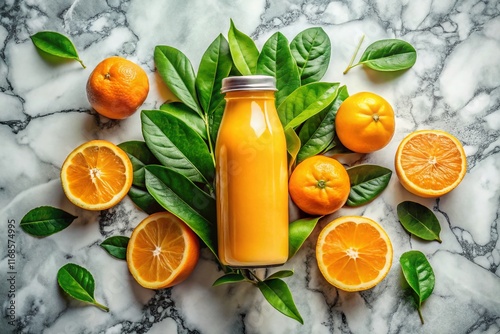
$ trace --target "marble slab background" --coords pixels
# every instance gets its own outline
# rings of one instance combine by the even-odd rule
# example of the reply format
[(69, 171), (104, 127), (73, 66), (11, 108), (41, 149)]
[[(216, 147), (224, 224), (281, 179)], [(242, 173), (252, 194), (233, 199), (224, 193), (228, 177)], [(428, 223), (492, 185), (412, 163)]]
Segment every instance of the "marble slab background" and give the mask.
[[(419, 1), (364, 0), (344, 1), (314, 0), (191, 0), (187, 1), (91, 0), (0, 0), (0, 279), (1, 333), (500, 333), (500, 243), (499, 239), (500, 157), (500, 3), (496, 1), (423, 0)], [(96, 213), (83, 211), (71, 205), (64, 197), (58, 180), (61, 163), (72, 149), (87, 140), (101, 138), (118, 143), (141, 138), (139, 113), (124, 121), (112, 121), (98, 116), (90, 107), (85, 96), (85, 84), (92, 68), (105, 57), (116, 55), (127, 57), (146, 68), (152, 87), (143, 109), (157, 108), (170, 96), (154, 71), (153, 50), (156, 45), (172, 45), (186, 54), (196, 69), (203, 53), (220, 32), (227, 36), (230, 18), (261, 47), (267, 38), (279, 29), (290, 41), (297, 33), (311, 26), (322, 26), (332, 41), (332, 60), (324, 81), (337, 81), (347, 85), (350, 93), (367, 90), (384, 96), (394, 107), (397, 117), (396, 134), (387, 148), (355, 160), (391, 167), (398, 142), (415, 129), (434, 128), (451, 132), (464, 143), (468, 161), (468, 173), (456, 191), (436, 200), (425, 200), (412, 196), (400, 186), (395, 175), (382, 196), (362, 208), (344, 209), (323, 220), (301, 251), (283, 267), (296, 272), (287, 280), (305, 322), (303, 326), (275, 311), (254, 287), (245, 284), (212, 288), (213, 281), (221, 275), (209, 253), (205, 251), (194, 273), (187, 281), (171, 289), (152, 291), (141, 288), (128, 273), (125, 262), (113, 259), (97, 245), (111, 235), (129, 235), (145, 214), (137, 210), (128, 198), (113, 209)], [(317, 271), (314, 255), (314, 241), (323, 225), (336, 216), (357, 213), (378, 220), (389, 233), (395, 250), (393, 266), (387, 278), (375, 288), (361, 293), (346, 293), (329, 286)], [(342, 74), (361, 35), (366, 35), (364, 45), (383, 38), (401, 38), (416, 46), (418, 61), (409, 71), (385, 75), (359, 67)], [(410, 248), (424, 251), (437, 274), (435, 291), (422, 307), (426, 323), (422, 326), (407, 291), (401, 288), (402, 280), (398, 257)], [(92, 272), (96, 281), (96, 298), (111, 308), (110, 314), (66, 298), (58, 288), (55, 276), (59, 267), (70, 261), (81, 264)], [(403, 200), (414, 200), (434, 210), (442, 226), (442, 244), (422, 242), (408, 236), (398, 223), (395, 206)], [(27, 235), (17, 226), (26, 212), (39, 205), (54, 205), (79, 217), (67, 230), (41, 240)], [(51, 62), (39, 56), (28, 36), (42, 30), (56, 30), (72, 38), (87, 69), (74, 62)], [(8, 224), (15, 223), (15, 298), (9, 297)], [(11, 301), (15, 301), (15, 320), (9, 319)]]

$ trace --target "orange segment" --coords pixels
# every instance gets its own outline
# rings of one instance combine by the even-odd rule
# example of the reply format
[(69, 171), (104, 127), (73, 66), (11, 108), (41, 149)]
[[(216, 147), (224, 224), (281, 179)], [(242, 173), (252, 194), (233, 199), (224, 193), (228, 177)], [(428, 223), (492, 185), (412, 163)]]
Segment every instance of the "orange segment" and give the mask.
[(395, 166), (396, 172), (401, 183), (406, 189), (416, 195), (423, 197), (438, 197), (443, 195), (454, 189), (462, 180), (465, 175), (467, 167), (467, 163), (465, 153), (462, 145), (457, 138), (446, 132), (437, 130), (420, 130), (412, 133), (402, 140), (396, 153), (395, 162)]
[(61, 169), (61, 181), (64, 192), (70, 201), (74, 204), (82, 208), (90, 210), (102, 210), (107, 209), (115, 205), (122, 200), (127, 193), (131, 186), (133, 178), (133, 170), (131, 162), (126, 153), (118, 147), (112, 143), (104, 140), (94, 140), (83, 144), (70, 153), (64, 162)]
[(383, 280), (391, 268), (393, 255), (392, 244), (387, 234), (379, 224), (369, 218), (358, 216), (344, 216), (334, 220), (324, 227), (319, 236), (316, 247), (316, 256), (319, 269), (326, 280), (337, 288), (347, 291), (359, 291), (371, 288)]
[(137, 282), (145, 288), (154, 289), (166, 288), (177, 284), (185, 280), (194, 269), (199, 258), (199, 240), (195, 233), (181, 220), (169, 212), (160, 212), (149, 216), (140, 223), (133, 231), (127, 249), (127, 262), (129, 270)]

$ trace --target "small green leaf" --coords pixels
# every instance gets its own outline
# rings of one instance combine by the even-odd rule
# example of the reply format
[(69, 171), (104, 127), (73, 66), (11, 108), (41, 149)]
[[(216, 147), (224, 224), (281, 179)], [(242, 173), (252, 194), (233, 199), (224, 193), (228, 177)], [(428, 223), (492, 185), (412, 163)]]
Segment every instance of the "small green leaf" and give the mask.
[(256, 73), (264, 75), (272, 76), (276, 78), (276, 86), (277, 90), (275, 94), (276, 98), (276, 106), (280, 105), (284, 99), (300, 86), (300, 78), (297, 65), (293, 58), (290, 50), (288, 41), (282, 33), (277, 32), (268, 39), (264, 45), (258, 59)]
[(283, 270), (276, 272), (271, 275), (270, 276), (266, 278), (266, 282), (268, 280), (280, 278), (284, 278), (292, 276), (294, 274), (293, 270)]
[(242, 282), (248, 280), (240, 273), (229, 273), (220, 277), (214, 282), (212, 286), (219, 286), (225, 284), (235, 283)]
[(290, 174), (295, 164), (297, 155), (300, 149), (301, 144), (300, 139), (293, 128), (289, 128), (284, 131), (286, 140), (288, 156), (288, 169)]
[(126, 255), (128, 243), (130, 238), (123, 236), (113, 236), (108, 238), (99, 245), (104, 249), (111, 255), (117, 259), (126, 260)]
[(314, 229), (321, 217), (304, 218), (291, 222), (289, 226), (289, 259), (293, 257), (302, 246)]
[(36, 48), (48, 54), (61, 58), (69, 59), (73, 59), (79, 62), (83, 68), (87, 68), (79, 57), (78, 53), (74, 45), (70, 39), (64, 35), (57, 32), (49, 31), (42, 31), (30, 36), (32, 41)]
[(187, 57), (179, 50), (169, 46), (160, 46), (155, 46), (154, 55), (154, 60), (160, 77), (170, 90), (176, 97), (190, 108), (195, 111), (202, 117), (203, 113), (199, 105), (195, 85), (195, 73), (191, 63)]
[(397, 39), (386, 39), (377, 41), (369, 45), (361, 57), (359, 63), (364, 65), (374, 70), (381, 71), (397, 71), (407, 69), (411, 67), (415, 64), (417, 56), (416, 51), (412, 45), (405, 41)]
[(234, 64), (237, 70), (243, 75), (250, 75), (254, 74), (256, 70), (257, 62), (259, 56), (259, 52), (256, 46), (254, 41), (248, 36), (236, 28), (233, 21), (231, 19), (230, 24), (230, 28), (228, 34), (228, 39), (230, 51)]
[(45, 237), (60, 231), (68, 227), (77, 217), (70, 214), (60, 209), (48, 206), (42, 206), (31, 210), (23, 217), (20, 223), (20, 227), (27, 233), (34, 236)]
[(317, 27), (313, 27), (300, 32), (291, 42), (290, 48), (299, 68), (299, 72), (301, 80), (301, 84), (303, 85), (320, 80), (326, 72), (329, 64), (331, 53), (331, 45), (329, 37), (322, 28)]
[(126, 152), (132, 163), (133, 169), (133, 185), (141, 187), (145, 187), (144, 174), (144, 166), (151, 164), (159, 164), (159, 162), (150, 150), (145, 142), (139, 141), (130, 141), (124, 142), (118, 145), (122, 150)]
[(171, 115), (176, 117), (185, 123), (201, 137), (206, 140), (207, 138), (207, 131), (204, 120), (195, 112), (184, 104), (180, 102), (173, 102), (169, 103), (165, 103), (160, 106), (160, 110), (164, 111)]
[(334, 122), (337, 111), (341, 103), (349, 96), (345, 85), (339, 88), (337, 96), (329, 106), (307, 120), (304, 123), (300, 130), (299, 135), (302, 145), (297, 157), (297, 164), (309, 157), (319, 154), (324, 151), (327, 150), (332, 143), (335, 135), (335, 126)]
[(109, 313), (109, 308), (97, 302), (94, 298), (94, 293), (95, 285), (93, 276), (88, 270), (78, 265), (72, 263), (68, 263), (59, 269), (57, 276), (57, 280), (60, 287), (70, 296), (75, 299), (92, 304)]
[(408, 232), (424, 240), (435, 240), (441, 243), (442, 241), (439, 236), (441, 229), (439, 221), (433, 212), (426, 207), (418, 203), (410, 201), (404, 201), (397, 205), (397, 213), (401, 224)]
[(267, 301), (277, 310), (283, 314), (303, 324), (303, 320), (298, 310), (295, 305), (293, 298), (289, 289), (285, 282), (278, 278), (257, 282), (257, 286)]
[(202, 57), (196, 78), (196, 86), (201, 106), (205, 113), (209, 115), (220, 105), (224, 98), (221, 92), (222, 79), (228, 76), (232, 67), (232, 61), (227, 40), (220, 34), (211, 44), (205, 52)]
[(347, 169), (350, 180), (351, 187), (348, 199), (346, 203), (349, 206), (354, 207), (363, 205), (371, 201), (381, 194), (384, 189), (386, 188), (389, 183), (392, 173), (391, 169), (375, 165), (366, 164), (362, 165), (358, 165)]
[(131, 199), (138, 208), (142, 210), (148, 214), (152, 214), (158, 212), (164, 211), (164, 209), (151, 195), (145, 188), (138, 187), (132, 186), (128, 193), (129, 198)]
[(215, 171), (214, 162), (206, 144), (200, 136), (185, 123), (176, 117), (166, 112), (158, 110), (141, 110), (142, 131), (145, 141), (152, 152), (162, 164), (184, 175), (194, 182), (203, 182), (207, 184), (213, 179)]
[(403, 274), (409, 285), (415, 293), (415, 296), (419, 315), (423, 325), (424, 321), (421, 311), (422, 304), (432, 293), (435, 283), (435, 278), (433, 270), (425, 255), (421, 251), (412, 250), (402, 254), (400, 258), (400, 262)]
[(215, 230), (216, 218), (216, 211), (215, 200), (199, 188), (186, 177), (171, 169), (161, 166), (146, 166), (146, 186), (149, 192), (165, 209), (181, 219), (194, 231), (213, 253), (217, 256), (217, 239)]
[(277, 110), (282, 124), (285, 130), (289, 128), (295, 128), (311, 117), (315, 115), (330, 105), (337, 95), (339, 83), (315, 82), (300, 87), (287, 97), (280, 105)]

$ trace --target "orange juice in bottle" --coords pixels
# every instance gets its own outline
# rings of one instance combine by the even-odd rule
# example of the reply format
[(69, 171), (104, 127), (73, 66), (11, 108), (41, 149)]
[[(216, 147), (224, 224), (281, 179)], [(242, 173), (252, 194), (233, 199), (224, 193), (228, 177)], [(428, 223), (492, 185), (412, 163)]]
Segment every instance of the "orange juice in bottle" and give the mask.
[(218, 255), (223, 264), (236, 267), (262, 267), (284, 264), (288, 257), (288, 182), (286, 142), (284, 132), (275, 108), (275, 78), (268, 76), (248, 76), (230, 77), (223, 79), (221, 92), (225, 93), (226, 106), (219, 130), (215, 151), (216, 163), (217, 226), (218, 230)]

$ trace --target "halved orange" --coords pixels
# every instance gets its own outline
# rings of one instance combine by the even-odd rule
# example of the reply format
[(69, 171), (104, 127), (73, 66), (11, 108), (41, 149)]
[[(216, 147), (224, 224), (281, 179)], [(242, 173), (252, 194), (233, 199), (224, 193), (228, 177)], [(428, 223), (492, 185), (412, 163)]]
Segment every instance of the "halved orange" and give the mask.
[(467, 170), (467, 159), (462, 145), (458, 139), (452, 135), (444, 131), (438, 130), (420, 130), (411, 133), (402, 140), (398, 147), (395, 158), (395, 169), (400, 182), (407, 190), (416, 195), (422, 197), (434, 198), (444, 195), (457, 187), (464, 177)]
[(199, 257), (199, 240), (195, 233), (179, 218), (168, 212), (159, 212), (146, 217), (134, 230), (127, 246), (127, 262), (130, 273), (141, 286), (151, 289), (159, 289), (173, 286), (187, 279), (197, 264)]
[(133, 168), (130, 160), (126, 153), (117, 146), (110, 142), (105, 140), (92, 140), (81, 145), (71, 152), (62, 165), (60, 176), (63, 189), (66, 195), (71, 202), (79, 207), (90, 210), (102, 210), (107, 209), (115, 205), (123, 199), (128, 192), (132, 184), (133, 178)]
[(324, 227), (320, 233), (316, 247), (316, 256), (319, 269), (326, 280), (335, 287), (347, 291), (359, 291), (368, 289), (373, 287), (384, 279), (391, 268), (393, 256), (392, 244), (385, 230), (377, 223), (370, 218), (359, 216), (344, 216), (334, 220)]

